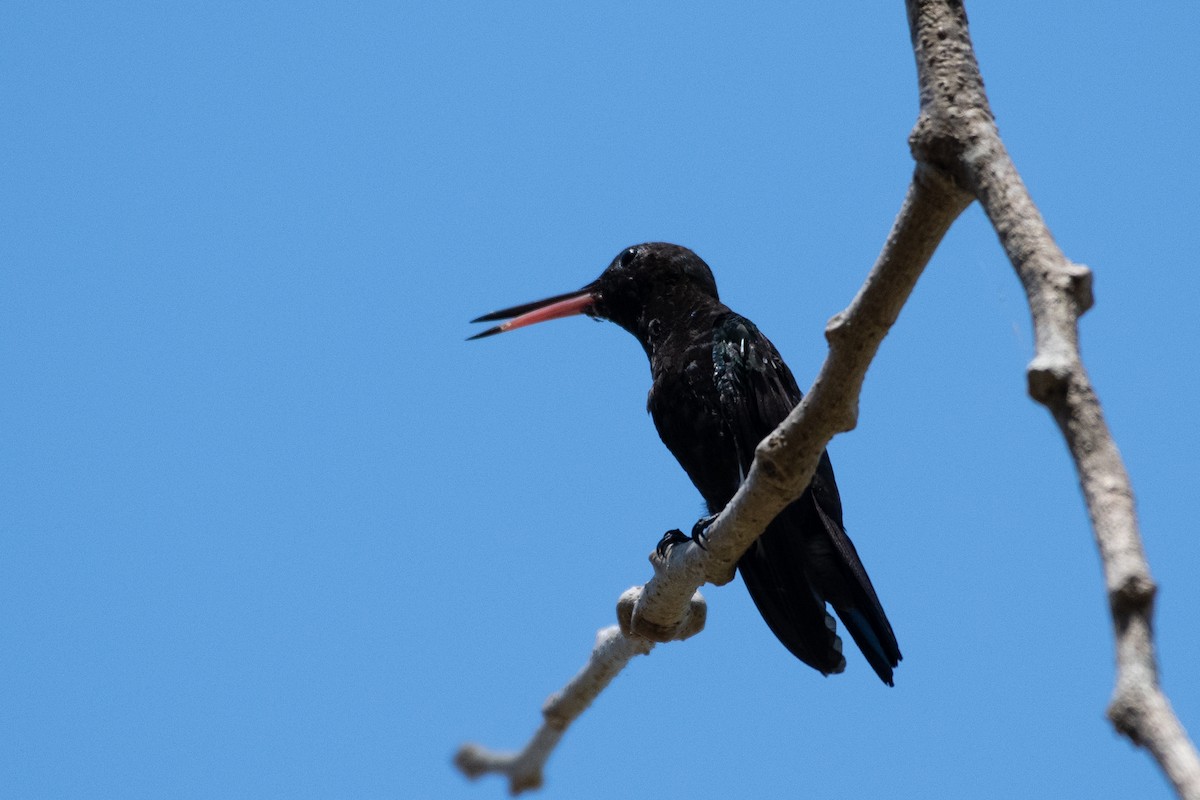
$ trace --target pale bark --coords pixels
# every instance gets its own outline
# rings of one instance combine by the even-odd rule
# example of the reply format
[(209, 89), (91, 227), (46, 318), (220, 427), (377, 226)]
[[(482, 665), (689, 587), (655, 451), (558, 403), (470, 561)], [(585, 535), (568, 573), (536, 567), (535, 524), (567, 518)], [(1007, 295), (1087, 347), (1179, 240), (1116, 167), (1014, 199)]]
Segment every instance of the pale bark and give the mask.
[(704, 583), (724, 584), (732, 579), (737, 560), (774, 517), (809, 485), (820, 454), (833, 436), (856, 425), (859, 394), (869, 365), (947, 229), (972, 200), (981, 202), (1025, 288), (1034, 323), (1035, 353), (1027, 371), (1030, 394), (1052, 411), (1075, 461), (1103, 563), (1116, 636), (1117, 670), (1116, 691), (1107, 713), (1119, 731), (1151, 752), (1181, 798), (1200, 800), (1200, 759), (1158, 684), (1151, 619), (1155, 588), (1141, 546), (1130, 483), (1079, 355), (1077, 319), (1092, 303), (1090, 269), (1070, 262), (1060, 252), (1002, 144), (984, 91), (961, 3), (953, 0), (907, 0), (920, 92), (920, 112), (909, 142), (917, 165), (908, 192), (878, 259), (853, 301), (826, 326), (829, 354), (806, 397), (759, 447), (748, 478), (708, 531), (707, 551), (690, 544), (672, 547), (665, 559), (650, 556), (656, 573), (646, 585), (625, 592), (618, 603), (619, 626), (602, 630), (586, 667), (543, 706), (543, 725), (521, 752), (500, 755), (473, 744), (461, 747), (455, 762), (471, 778), (493, 771), (507, 776), (512, 794), (540, 786), (545, 762), (568, 725), (581, 714), (634, 655), (648, 653), (655, 643), (687, 638), (703, 628), (705, 607), (697, 589)]
[(1049, 409), (1063, 434), (1076, 468), (1102, 561), (1115, 636), (1117, 674), (1108, 716), (1118, 731), (1151, 753), (1180, 798), (1200, 800), (1200, 757), (1159, 686), (1152, 622), (1155, 587), (1142, 546), (1131, 483), (1088, 377), (1079, 350), (1078, 319), (1093, 303), (1091, 270), (1069, 261), (1058, 247), (1002, 143), (984, 91), (961, 2), (946, 0), (907, 0), (908, 15), (917, 64), (921, 101), (921, 114), (910, 141), (915, 158), (943, 170), (980, 201), (1025, 289), (1033, 320), (1036, 352), (1027, 369), (1029, 395)]

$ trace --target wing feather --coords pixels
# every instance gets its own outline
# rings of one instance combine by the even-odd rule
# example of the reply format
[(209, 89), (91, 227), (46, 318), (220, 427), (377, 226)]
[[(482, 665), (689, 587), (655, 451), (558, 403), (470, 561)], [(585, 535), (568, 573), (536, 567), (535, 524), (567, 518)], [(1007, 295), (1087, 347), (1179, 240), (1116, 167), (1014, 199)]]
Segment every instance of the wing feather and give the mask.
[[(739, 568), (757, 607), (776, 636), (797, 657), (825, 674), (842, 671), (845, 664), (833, 619), (824, 610), (829, 601), (882, 680), (891, 685), (893, 669), (901, 658), (896, 639), (865, 569), (843, 526), (841, 502), (828, 454), (823, 454), (812, 484), (801, 497), (782, 512), (739, 562)], [(757, 445), (787, 416), (802, 396), (792, 374), (772, 344), (747, 320), (732, 312), (717, 323), (714, 333), (713, 362), (721, 416), (735, 443), (743, 476), (749, 471)]]

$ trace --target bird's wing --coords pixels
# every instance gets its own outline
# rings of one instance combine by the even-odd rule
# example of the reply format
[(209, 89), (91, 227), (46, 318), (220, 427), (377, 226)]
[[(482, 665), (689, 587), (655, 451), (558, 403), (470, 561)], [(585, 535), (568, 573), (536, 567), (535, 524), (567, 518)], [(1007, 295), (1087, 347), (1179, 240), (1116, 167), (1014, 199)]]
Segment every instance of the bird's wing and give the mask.
[[(797, 657), (825, 673), (842, 671), (844, 661), (832, 618), (825, 612), (824, 602), (830, 602), (880, 677), (890, 685), (893, 669), (900, 657), (894, 634), (862, 563), (842, 524), (842, 507), (831, 463), (824, 452), (808, 490), (776, 518), (738, 564), (759, 610), (778, 637)], [(714, 338), (713, 359), (721, 413), (736, 444), (743, 475), (749, 471), (757, 445), (787, 416), (802, 396), (793, 376), (770, 341), (749, 321), (732, 313), (718, 324)]]
[[(799, 536), (784, 514), (774, 520), (740, 560), (738, 565), (750, 595), (773, 633), (796, 657), (824, 674), (841, 672), (845, 665), (834, 619), (826, 612), (824, 601), (808, 568), (804, 537)], [(801, 395), (790, 373), (769, 341), (747, 320), (733, 313), (718, 323), (714, 331), (713, 361), (720, 413), (737, 450), (742, 478), (748, 473), (758, 443), (788, 414)]]

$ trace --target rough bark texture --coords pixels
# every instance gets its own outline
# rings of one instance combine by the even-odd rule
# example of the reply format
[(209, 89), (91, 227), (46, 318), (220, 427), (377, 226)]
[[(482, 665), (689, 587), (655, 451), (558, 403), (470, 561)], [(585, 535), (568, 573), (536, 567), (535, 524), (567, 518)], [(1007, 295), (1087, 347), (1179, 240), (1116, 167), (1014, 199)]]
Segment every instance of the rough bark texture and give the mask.
[(1051, 412), (1064, 436), (1076, 468), (1103, 565), (1116, 642), (1117, 677), (1108, 715), (1117, 730), (1152, 754), (1181, 799), (1200, 800), (1200, 758), (1160, 687), (1153, 638), (1152, 616), (1155, 587), (1142, 546), (1131, 483), (1081, 359), (1078, 338), (1078, 319), (1093, 303), (1091, 270), (1069, 261), (1056, 244), (1003, 145), (984, 92), (961, 2), (946, 0), (909, 0), (907, 6), (920, 87), (921, 113), (909, 142), (916, 160), (944, 171), (979, 200), (1024, 288), (1033, 319), (1036, 352), (1027, 369), (1029, 394)]
[(751, 471), (741, 488), (708, 530), (706, 551), (690, 543), (671, 548), (664, 559), (653, 553), (650, 559), (656, 573), (647, 584), (624, 592), (618, 604), (619, 627), (602, 630), (589, 662), (575, 678), (545, 703), (543, 724), (519, 753), (497, 753), (471, 743), (460, 747), (454, 763), (470, 778), (493, 772), (507, 776), (512, 794), (540, 787), (544, 764), (567, 726), (587, 707), (634, 655), (648, 653), (655, 643), (688, 638), (703, 627), (705, 607), (697, 588), (707, 582), (722, 585), (732, 579), (737, 561), (781, 509), (797, 497), (811, 480), (820, 455), (832, 437), (855, 426), (859, 393), (869, 365), (932, 254), (954, 220), (970, 203), (971, 197), (937, 171), (918, 164), (898, 216), (877, 261), (852, 303), (829, 322), (826, 332), (831, 351), (804, 400), (777, 429), (759, 445)]
[(1029, 393), (1051, 411), (1074, 459), (1103, 563), (1115, 632), (1118, 670), (1115, 693), (1107, 713), (1118, 730), (1151, 752), (1181, 798), (1200, 800), (1200, 759), (1159, 686), (1151, 620), (1155, 588), (1141, 545), (1130, 482), (1080, 358), (1077, 318), (1092, 305), (1091, 270), (1068, 261), (1059, 250), (1002, 144), (984, 91), (961, 2), (954, 0), (908, 0), (907, 7), (920, 91), (920, 112), (909, 142), (917, 165), (907, 195), (878, 259), (855, 298), (825, 329), (830, 352), (803, 402), (759, 446), (748, 479), (709, 529), (707, 551), (690, 544), (672, 547), (665, 559), (651, 555), (655, 575), (645, 586), (628, 590), (618, 602), (618, 626), (601, 630), (591, 657), (581, 672), (544, 704), (542, 725), (521, 752), (504, 754), (465, 744), (454, 761), (470, 778), (491, 772), (507, 775), (512, 794), (541, 786), (544, 764), (564, 732), (634, 655), (649, 653), (655, 643), (688, 638), (704, 627), (705, 605), (697, 590), (704, 583), (724, 584), (733, 578), (735, 562), (772, 519), (810, 483), (819, 455), (833, 436), (856, 425), (859, 395), (868, 366), (948, 228), (973, 199), (980, 201), (1026, 291), (1034, 323), (1035, 354), (1028, 368)]

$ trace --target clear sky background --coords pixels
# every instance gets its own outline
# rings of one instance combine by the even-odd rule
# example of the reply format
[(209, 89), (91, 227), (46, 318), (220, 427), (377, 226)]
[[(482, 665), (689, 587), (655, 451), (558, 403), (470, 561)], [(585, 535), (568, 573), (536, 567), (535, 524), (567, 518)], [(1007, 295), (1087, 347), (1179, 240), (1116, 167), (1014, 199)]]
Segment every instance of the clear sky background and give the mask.
[[(824, 356), (823, 324), (851, 299), (887, 234), (912, 168), (905, 140), (917, 113), (914, 72), (902, 2), (861, 4), (564, 3), (5, 3), (0, 10), (0, 375), (0, 795), (10, 798), (501, 798), (502, 780), (464, 781), (449, 762), (463, 740), (515, 749), (535, 730), (542, 701), (580, 668), (621, 591), (650, 577), (646, 556), (665, 529), (691, 526), (702, 504), (644, 414), (648, 372), (639, 345), (617, 327), (574, 319), (467, 344), (477, 314), (582, 286), (624, 246), (651, 239), (688, 244), (712, 265), (726, 303), (759, 323), (807, 386)], [(845, 674), (826, 679), (791, 658), (763, 625), (739, 582), (708, 589), (708, 630), (634, 662), (567, 735), (550, 763), (543, 797), (944, 797), (1167, 798), (1149, 758), (1115, 735), (1102, 715), (1113, 683), (1112, 640), (1100, 570), (1070, 461), (1051, 417), (1024, 394), (1032, 338), (1022, 291), (980, 211), (972, 207), (952, 229), (867, 377), (858, 430), (831, 443), (849, 525), (905, 652), (894, 690), (882, 686), (856, 651)], [(1197, 396), (1200, 6), (1190, 3), (969, 3), (986, 84), (1007, 145), (1065, 252), (1096, 270), (1096, 306), (1082, 321), (1085, 358), (1133, 478), (1160, 600), (1157, 619), (1164, 684), (1185, 723), (1200, 731), (1200, 565)]]

